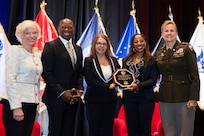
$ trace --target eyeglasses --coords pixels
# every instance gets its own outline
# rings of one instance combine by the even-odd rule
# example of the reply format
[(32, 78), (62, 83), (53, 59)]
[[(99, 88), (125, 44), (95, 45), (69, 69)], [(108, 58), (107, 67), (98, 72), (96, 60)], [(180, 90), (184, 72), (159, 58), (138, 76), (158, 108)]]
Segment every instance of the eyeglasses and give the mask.
[(96, 42), (96, 46), (97, 45), (107, 46), (107, 43)]

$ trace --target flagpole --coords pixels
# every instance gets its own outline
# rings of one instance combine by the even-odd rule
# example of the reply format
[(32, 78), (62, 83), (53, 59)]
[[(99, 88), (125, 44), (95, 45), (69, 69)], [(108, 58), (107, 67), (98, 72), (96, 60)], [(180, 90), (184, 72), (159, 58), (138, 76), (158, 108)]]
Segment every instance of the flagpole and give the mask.
[(203, 17), (201, 15), (201, 11), (199, 6), (198, 11), (198, 17), (197, 17), (199, 20), (200, 21), (203, 23), (204, 21), (203, 22)]
[[(43, 13), (45, 13), (45, 6), (48, 4), (44, 2), (46, 1), (43, 0), (41, 4), (40, 5), (41, 10), (42, 8)], [(42, 36), (41, 34), (42, 40), (43, 42), (44, 40), (44, 31), (42, 31)], [(42, 30), (44, 30), (44, 26), (45, 27), (43, 22), (42, 25)], [(44, 22), (45, 17), (44, 15), (42, 19), (43, 21)]]
[(40, 9), (36, 17), (35, 21), (37, 22), (41, 29), (40, 36), (40, 37), (36, 43), (35, 46), (34, 50), (39, 51), (40, 56), (42, 52), (42, 51), (44, 47), (45, 42), (51, 41), (52, 40), (59, 36), (58, 35), (56, 30), (53, 24), (51, 19), (48, 16), (46, 12), (45, 7), (48, 4), (43, 0), (40, 4)]
[(200, 6), (198, 9), (198, 15), (201, 16)]
[(203, 22), (203, 17), (201, 15), (201, 11), (199, 7), (198, 9), (198, 17), (197, 17), (199, 21), (199, 22), (203, 23), (204, 21)]
[[(103, 24), (102, 19), (99, 13), (98, 2), (98, 0), (95, 0), (95, 5), (94, 10), (97, 15), (99, 24), (100, 24), (103, 34), (105, 34), (107, 36), (104, 25)], [(111, 53), (114, 57), (115, 56), (112, 46), (112, 44), (110, 47)], [(99, 32), (98, 31), (98, 33), (99, 33)]]
[(199, 8), (198, 10), (198, 17), (197, 17), (199, 20), (199, 22), (203, 23), (203, 17), (201, 16), (201, 12)]
[(116, 55), (118, 59), (120, 64), (122, 65), (122, 58), (124, 58), (129, 52), (132, 36), (135, 34), (140, 34), (140, 30), (137, 23), (136, 18), (136, 12), (134, 0), (132, 0), (132, 9), (130, 9), (130, 17), (127, 24), (125, 29), (122, 35), (116, 48), (115, 55)]
[(95, 1), (95, 6), (98, 7), (98, 0)]
[[(173, 15), (171, 8), (171, 5), (169, 3), (169, 14), (168, 16), (172, 22), (173, 20), (174, 22)], [(180, 43), (180, 39), (178, 35), (177, 34), (177, 39)]]
[(173, 16), (171, 8), (171, 5), (169, 3), (169, 13), (168, 17), (169, 17), (172, 22), (173, 20)]
[[(98, 5), (95, 5), (94, 10), (98, 17), (98, 20), (101, 26), (102, 30), (105, 35), (107, 35), (105, 29), (104, 25), (103, 25), (101, 17), (99, 13), (99, 10)], [(97, 1), (99, 0), (95, 0)], [(96, 4), (97, 4), (97, 3), (96, 2)]]
[[(153, 57), (155, 55), (157, 50), (165, 45), (163, 44), (164, 45), (159, 45), (162, 43), (163, 39), (161, 36), (160, 37), (157, 43), (156, 44), (156, 45), (153, 50), (151, 54)], [(169, 3), (169, 9), (168, 7), (169, 11), (169, 12), (168, 16), (171, 21), (173, 21), (173, 14), (171, 9), (171, 5)], [(177, 36), (178, 41), (180, 41), (179, 37)]]
[(134, 22), (134, 24), (137, 29), (139, 34), (141, 33), (136, 20), (135, 15), (136, 17), (136, 12), (134, 0), (132, 0), (132, 10), (130, 11), (130, 15), (133, 16)]

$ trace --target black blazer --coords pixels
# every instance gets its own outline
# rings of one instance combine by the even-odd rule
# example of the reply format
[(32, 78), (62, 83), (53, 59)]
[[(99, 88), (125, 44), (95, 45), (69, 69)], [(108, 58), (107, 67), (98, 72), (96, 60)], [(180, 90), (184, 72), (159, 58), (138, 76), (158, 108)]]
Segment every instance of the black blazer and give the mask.
[[(140, 83), (138, 85), (138, 91), (136, 93), (128, 91), (124, 91), (124, 100), (127, 101), (137, 102), (150, 101), (155, 101), (156, 99), (156, 95), (153, 90), (153, 86), (156, 85), (158, 74), (158, 70), (155, 59), (152, 56), (151, 59), (147, 62), (145, 62), (144, 66), (142, 68), (142, 72), (140, 76), (141, 76)], [(129, 68), (124, 61), (123, 64), (123, 68), (125, 68), (129, 69)]]
[[(95, 103), (102, 103), (107, 102), (116, 101), (116, 90), (114, 89), (109, 89), (110, 84), (113, 83), (112, 77), (110, 77), (109, 81), (106, 82), (104, 77), (99, 63), (97, 59), (96, 60), (90, 57), (86, 57), (88, 58), (85, 58), (84, 67), (84, 71), (85, 79), (87, 84), (87, 88), (85, 96), (85, 100), (86, 102)], [(116, 58), (115, 57), (111, 57), (110, 63), (112, 71), (112, 74), (116, 69), (120, 68), (120, 66)]]
[(75, 53), (76, 51), (77, 61), (75, 65), (75, 67), (73, 70), (71, 59), (65, 47), (62, 42), (58, 37), (56, 40), (49, 42), (45, 44), (44, 49), (42, 53), (42, 57), (43, 71), (42, 76), (46, 83), (46, 86), (45, 91), (43, 95), (43, 100), (46, 104), (57, 105), (64, 103), (58, 96), (65, 90), (73, 88), (73, 87), (78, 89), (83, 90), (83, 78), (82, 74), (83, 74), (82, 62), (83, 60), (82, 51), (81, 47), (74, 45)]

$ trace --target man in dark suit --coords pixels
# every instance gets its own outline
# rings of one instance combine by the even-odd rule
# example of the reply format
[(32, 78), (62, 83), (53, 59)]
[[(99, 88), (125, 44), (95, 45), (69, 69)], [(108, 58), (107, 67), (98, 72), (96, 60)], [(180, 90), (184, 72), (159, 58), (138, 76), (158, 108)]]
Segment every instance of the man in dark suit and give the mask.
[[(45, 44), (44, 49), (42, 53), (42, 57), (43, 71), (42, 76), (46, 83), (46, 87), (43, 96), (43, 101), (46, 105), (48, 110), (49, 120), (49, 136), (74, 136), (75, 117), (77, 112), (78, 103), (83, 92), (82, 67), (82, 62), (83, 58), (82, 53), (82, 49), (78, 46), (74, 45), (72, 42), (72, 38), (75, 28), (72, 20), (65, 18), (60, 21), (58, 28), (59, 37), (55, 40), (52, 41)], [(72, 53), (68, 52), (70, 47), (72, 49)]]

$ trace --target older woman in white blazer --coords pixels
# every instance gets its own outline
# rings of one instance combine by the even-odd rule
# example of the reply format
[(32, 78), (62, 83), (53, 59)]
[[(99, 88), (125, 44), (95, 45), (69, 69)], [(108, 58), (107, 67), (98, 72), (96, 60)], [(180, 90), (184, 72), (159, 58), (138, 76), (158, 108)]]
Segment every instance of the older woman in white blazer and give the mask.
[(11, 46), (8, 51), (6, 55), (6, 90), (3, 97), (4, 98), (3, 105), (3, 122), (5, 126), (6, 134), (8, 136), (30, 136), (31, 134), (37, 111), (37, 107), (40, 101), (39, 86), (40, 78), (42, 71), (42, 65), (39, 54), (33, 50), (34, 45), (39, 37), (40, 35), (40, 28), (37, 23), (31, 20), (25, 20), (19, 24), (16, 28), (15, 34), (21, 45), (16, 46), (16, 45)]

